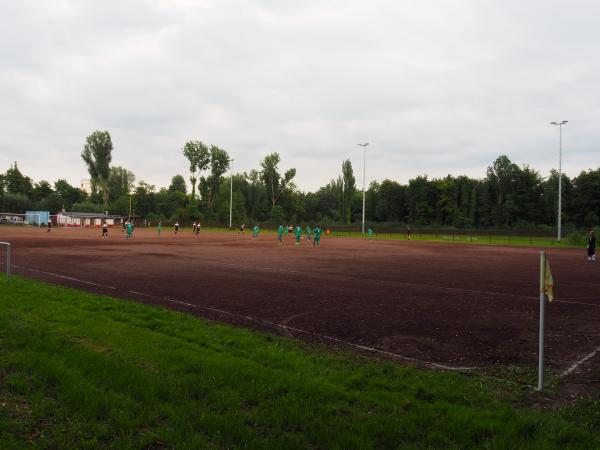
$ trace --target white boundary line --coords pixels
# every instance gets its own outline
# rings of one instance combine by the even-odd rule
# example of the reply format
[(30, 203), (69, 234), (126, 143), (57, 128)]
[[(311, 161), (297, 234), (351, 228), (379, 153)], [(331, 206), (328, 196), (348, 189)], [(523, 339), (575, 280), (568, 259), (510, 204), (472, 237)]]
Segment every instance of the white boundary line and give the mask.
[[(378, 283), (384, 283), (405, 286), (413, 286), (421, 288), (437, 289), (441, 290), (454, 291), (493, 296), (509, 297), (519, 299), (538, 300), (538, 297), (492, 291), (444, 286), (440, 286), (429, 284), (424, 284), (402, 281), (362, 278), (362, 280), (372, 281)], [(291, 273), (300, 274), (308, 276), (312, 276), (311, 272), (305, 272), (294, 270), (267, 267), (253, 266), (253, 268), (265, 271), (270, 271)], [(201, 259), (196, 261), (202, 262), (207, 264), (220, 265), (241, 269), (248, 269), (247, 265)], [(569, 300), (554, 300), (553, 303), (565, 303), (596, 307), (600, 307), (600, 303), (596, 304), (572, 301), (579, 298), (565, 297)], [(582, 299), (595, 298), (597, 297), (582, 297)], [(333, 273), (332, 277), (339, 276)]]
[[(477, 366), (467, 367), (461, 367), (449, 366), (437, 363), (422, 360), (367, 346), (356, 344), (330, 336), (312, 332), (298, 328), (262, 319), (253, 316), (236, 313), (212, 307), (197, 305), (179, 300), (172, 299), (168, 297), (160, 297), (137, 291), (129, 290), (128, 293), (142, 296), (185, 306), (197, 309), (201, 309), (243, 319), (249, 321), (260, 323), (287, 331), (292, 331), (330, 341), (360, 350), (375, 353), (402, 360), (425, 365), (431, 367), (443, 370), (458, 371), (478, 370)], [(10, 265), (15, 268), (43, 274), (81, 283), (108, 289), (116, 291), (116, 287), (101, 284), (36, 269), (28, 268), (12, 264)], [(600, 347), (597, 348), (570, 366), (560, 374), (560, 378), (566, 377), (576, 370), (579, 366), (595, 356), (600, 351)], [(456, 288), (445, 288), (456, 290), (510, 296), (516, 296), (511, 294), (505, 294)], [(582, 305), (600, 307), (600, 305), (586, 303), (556, 300), (556, 302)]]
[(579, 360), (574, 363), (568, 368), (560, 374), (560, 378), (562, 378), (566, 377), (576, 370), (579, 366), (586, 362), (587, 360), (593, 358), (599, 351), (600, 353), (600, 347), (597, 347), (597, 348)]
[(75, 278), (63, 275), (57, 274), (36, 269), (28, 268), (12, 264), (11, 266), (18, 269), (25, 270), (32, 272), (39, 273), (60, 278), (69, 280), (81, 283), (95, 286), (113, 290), (118, 289), (115, 287), (109, 286), (88, 281), (82, 280)]
[[(479, 369), (475, 366), (471, 367), (456, 367), (417, 359), (367, 346), (356, 344), (330, 336), (301, 329), (258, 318), (253, 316), (236, 313), (212, 307), (197, 305), (187, 302), (166, 297), (160, 297), (137, 291), (129, 290), (128, 293), (142, 296), (168, 302), (193, 308), (205, 310), (243, 319), (245, 320), (259, 323), (288, 331), (289, 330), (330, 341), (360, 350), (378, 354), (442, 370), (455, 371), (465, 371)], [(12, 265), (15, 268), (43, 274), (81, 283), (108, 289), (116, 290), (116, 287), (101, 284), (62, 275), (36, 269), (27, 268), (22, 266)]]

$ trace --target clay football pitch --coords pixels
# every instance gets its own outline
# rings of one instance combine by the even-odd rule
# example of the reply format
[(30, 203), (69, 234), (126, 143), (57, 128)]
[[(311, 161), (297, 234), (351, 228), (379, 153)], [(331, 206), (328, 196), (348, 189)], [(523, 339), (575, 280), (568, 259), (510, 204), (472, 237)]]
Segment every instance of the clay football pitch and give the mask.
[[(236, 233), (203, 232), (197, 237), (187, 230), (176, 235), (165, 229), (159, 238), (155, 230), (136, 230), (131, 241), (119, 230), (110, 230), (109, 239), (101, 239), (99, 229), (54, 229), (49, 233), (42, 229), (1, 227), (0, 240), (13, 243), (12, 271), (16, 274), (100, 293), (168, 307), (214, 320), (272, 332), (431, 367), (466, 370), (500, 365), (536, 368), (537, 362), (539, 295), (539, 248), (434, 243), (430, 242), (367, 240), (324, 236), (316, 249), (304, 237), (300, 246), (284, 236), (284, 245), (279, 245), (273, 234), (261, 234), (256, 241)], [(546, 367), (564, 376), (585, 376), (584, 367), (600, 358), (600, 266), (586, 261), (585, 249), (548, 249), (548, 255), (555, 281), (555, 301), (548, 307), (546, 327)]]

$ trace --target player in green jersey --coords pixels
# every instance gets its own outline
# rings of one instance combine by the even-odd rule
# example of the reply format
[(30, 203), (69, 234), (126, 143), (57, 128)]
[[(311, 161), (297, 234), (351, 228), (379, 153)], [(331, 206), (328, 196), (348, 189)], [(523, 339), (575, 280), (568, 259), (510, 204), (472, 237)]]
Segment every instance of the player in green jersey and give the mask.
[(279, 225), (277, 232), (277, 238), (280, 244), (283, 244), (283, 240), (282, 239), (284, 231), (284, 227), (281, 225)]
[(311, 241), (311, 230), (312, 232), (310, 225), (307, 225), (306, 230), (307, 241)]
[(320, 240), (321, 234), (323, 230), (318, 226), (316, 226), (313, 231), (314, 237), (312, 246), (319, 246), (320, 244)]
[(299, 225), (295, 228), (294, 232), (295, 232), (296, 245), (300, 245), (300, 241), (302, 233), (302, 229)]
[(127, 239), (128, 239), (132, 238), (134, 226), (133, 222), (129, 221), (128, 221), (126, 225)]

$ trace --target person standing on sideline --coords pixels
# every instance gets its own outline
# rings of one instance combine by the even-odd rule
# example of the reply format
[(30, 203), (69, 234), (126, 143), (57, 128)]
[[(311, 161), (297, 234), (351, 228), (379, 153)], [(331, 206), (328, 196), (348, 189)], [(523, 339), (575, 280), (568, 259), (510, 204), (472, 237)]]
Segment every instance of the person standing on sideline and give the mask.
[(157, 226), (157, 232), (159, 238), (162, 230), (162, 222), (160, 219)]
[(318, 225), (314, 228), (313, 233), (314, 237), (312, 246), (319, 246), (320, 242), (321, 232), (322, 234), (322, 230)]
[(301, 241), (300, 243), (302, 233), (302, 229), (300, 225), (297, 225), (296, 229), (295, 227), (295, 238), (296, 242), (295, 243), (296, 245), (300, 245)]
[(201, 229), (201, 225), (200, 221), (198, 221), (196, 227), (196, 233), (195, 231), (196, 236), (199, 235)]
[(193, 234), (196, 235), (197, 225), (195, 220), (193, 223)]
[(590, 230), (588, 238), (588, 261), (593, 262), (597, 261), (596, 260), (595, 250), (596, 244), (596, 239), (593, 230)]
[(174, 225), (174, 234), (176, 235), (178, 233), (179, 229), (179, 224), (178, 220), (177, 220)]
[(307, 241), (311, 241), (311, 230), (310, 225), (307, 225), (306, 229)]
[(368, 238), (370, 241), (373, 237), (374, 232), (373, 232), (372, 228), (369, 227), (368, 230)]
[(102, 226), (102, 238), (108, 237), (108, 225), (105, 221)]
[(280, 224), (277, 231), (277, 238), (280, 244), (283, 244), (283, 240), (282, 240), (284, 229), (283, 225)]
[(52, 228), (52, 222), (50, 218), (47, 223), (47, 232), (50, 232)]
[(241, 224), (240, 227), (238, 235), (239, 234), (243, 236), (245, 235), (245, 224)]

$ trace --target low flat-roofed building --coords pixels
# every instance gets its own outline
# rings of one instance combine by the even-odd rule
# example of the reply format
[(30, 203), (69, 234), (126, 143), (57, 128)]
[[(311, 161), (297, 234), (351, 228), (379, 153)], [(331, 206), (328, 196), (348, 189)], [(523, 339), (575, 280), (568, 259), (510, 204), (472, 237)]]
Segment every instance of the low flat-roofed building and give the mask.
[(125, 216), (113, 215), (101, 213), (75, 212), (70, 212), (64, 211), (57, 214), (57, 225), (67, 227), (100, 227), (105, 222), (110, 226), (121, 226), (127, 218)]

